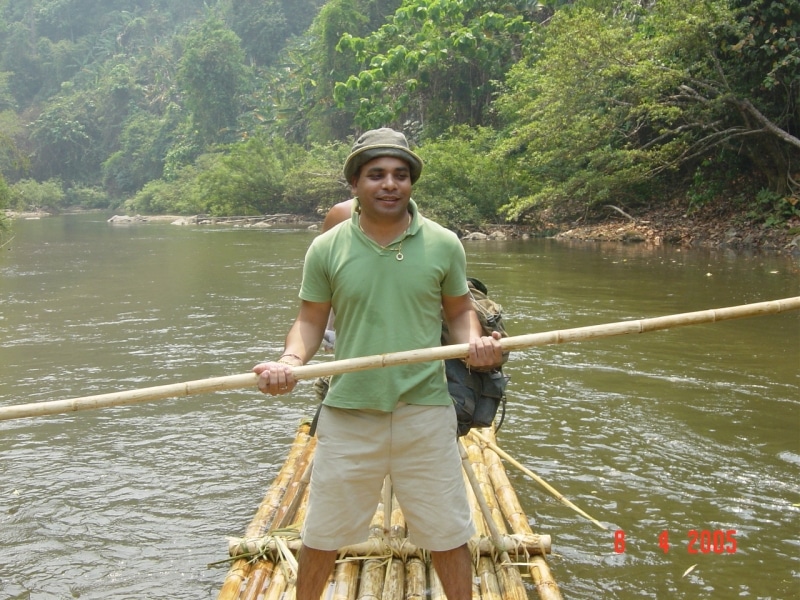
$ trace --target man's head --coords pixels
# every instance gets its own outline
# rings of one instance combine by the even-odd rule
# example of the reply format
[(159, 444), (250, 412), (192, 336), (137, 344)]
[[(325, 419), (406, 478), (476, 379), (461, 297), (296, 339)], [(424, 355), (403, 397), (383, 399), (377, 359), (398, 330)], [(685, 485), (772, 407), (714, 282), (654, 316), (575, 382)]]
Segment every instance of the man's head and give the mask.
[(352, 184), (352, 178), (357, 175), (364, 164), (376, 158), (384, 156), (396, 157), (408, 163), (411, 183), (415, 183), (421, 174), (423, 163), (420, 157), (410, 150), (406, 138), (402, 133), (389, 128), (381, 128), (365, 132), (359, 137), (353, 146), (344, 166), (344, 174), (347, 182)]

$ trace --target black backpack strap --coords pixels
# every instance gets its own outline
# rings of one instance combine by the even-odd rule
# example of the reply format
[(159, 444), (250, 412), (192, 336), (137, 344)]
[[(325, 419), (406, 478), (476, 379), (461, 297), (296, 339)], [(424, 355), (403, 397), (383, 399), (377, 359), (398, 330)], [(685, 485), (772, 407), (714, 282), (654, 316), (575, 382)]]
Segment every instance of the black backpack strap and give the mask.
[(311, 422), (309, 433), (309, 436), (313, 437), (315, 434), (321, 409), (323, 405), (321, 402), (318, 406), (314, 416)]

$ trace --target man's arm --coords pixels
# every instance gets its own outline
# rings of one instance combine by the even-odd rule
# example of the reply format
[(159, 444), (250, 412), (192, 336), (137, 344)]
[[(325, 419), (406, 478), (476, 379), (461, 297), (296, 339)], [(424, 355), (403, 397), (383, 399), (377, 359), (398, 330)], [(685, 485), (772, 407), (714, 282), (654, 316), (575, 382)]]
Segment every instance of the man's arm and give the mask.
[(260, 391), (274, 395), (290, 393), (296, 384), (291, 368), (305, 364), (314, 356), (322, 341), (331, 307), (330, 302), (320, 303), (302, 301), (298, 316), (286, 336), (285, 345), (282, 355), (276, 360), (257, 364), (252, 370), (259, 375), (258, 386)]
[(442, 296), (442, 302), (444, 317), (454, 344), (469, 343), (470, 347), (469, 354), (467, 361), (468, 366), (483, 368), (499, 367), (502, 363), (502, 347), (500, 343), (501, 335), (498, 331), (489, 336), (484, 336), (480, 322), (472, 306), (472, 302), (469, 293), (459, 297), (449, 296)]

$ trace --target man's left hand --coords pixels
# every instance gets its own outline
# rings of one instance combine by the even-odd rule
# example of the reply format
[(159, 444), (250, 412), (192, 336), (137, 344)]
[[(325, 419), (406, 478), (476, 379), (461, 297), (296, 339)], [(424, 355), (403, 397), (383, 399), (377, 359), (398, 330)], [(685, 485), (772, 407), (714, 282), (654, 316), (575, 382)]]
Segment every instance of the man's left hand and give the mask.
[(467, 360), (467, 367), (483, 370), (487, 370), (501, 366), (503, 359), (503, 350), (500, 342), (502, 335), (498, 332), (493, 332), (491, 336), (487, 336), (472, 338), (469, 343), (469, 354)]

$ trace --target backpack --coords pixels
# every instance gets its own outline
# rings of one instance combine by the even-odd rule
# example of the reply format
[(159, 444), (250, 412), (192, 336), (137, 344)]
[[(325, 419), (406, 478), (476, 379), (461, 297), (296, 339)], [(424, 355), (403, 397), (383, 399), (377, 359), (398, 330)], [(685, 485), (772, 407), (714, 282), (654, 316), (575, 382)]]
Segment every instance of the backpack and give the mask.
[[(458, 359), (449, 359), (444, 362), (448, 388), (456, 409), (458, 425), (458, 435), (463, 436), (473, 427), (487, 427), (493, 425), (499, 406), (503, 407), (499, 424), (495, 428), (499, 430), (505, 416), (506, 389), (508, 378), (503, 374), (502, 366), (492, 369), (467, 368), (465, 361)], [(468, 278), (468, 286), (473, 305), (482, 327), (484, 335), (490, 335), (495, 331), (501, 332), (502, 337), (507, 337), (502, 316), (502, 306), (489, 298), (486, 286), (477, 278)], [(443, 320), (442, 345), (450, 344), (449, 332)], [(509, 359), (509, 352), (504, 352), (502, 361), (503, 365)]]

